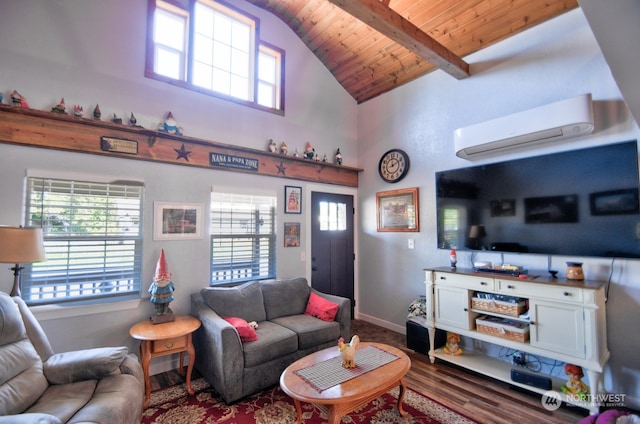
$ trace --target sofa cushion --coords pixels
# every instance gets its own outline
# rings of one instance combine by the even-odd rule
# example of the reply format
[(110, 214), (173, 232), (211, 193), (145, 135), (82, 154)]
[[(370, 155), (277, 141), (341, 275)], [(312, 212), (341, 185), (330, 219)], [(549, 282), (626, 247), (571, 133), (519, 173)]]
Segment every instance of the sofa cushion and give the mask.
[(266, 320), (266, 316), (260, 282), (254, 281), (231, 287), (208, 287), (201, 290), (202, 296), (209, 307), (222, 317), (238, 317), (242, 318), (248, 322), (253, 321), (260, 322)]
[(282, 317), (273, 320), (273, 322), (294, 331), (298, 337), (298, 348), (302, 350), (320, 345), (329, 342), (336, 342), (336, 347), (340, 336), (340, 324), (335, 321), (327, 322), (305, 314)]
[(304, 313), (320, 319), (324, 321), (334, 321), (336, 315), (339, 309), (339, 305), (335, 303), (323, 298), (315, 293), (311, 293)]
[(254, 341), (258, 340), (257, 335), (253, 327), (249, 326), (246, 320), (236, 317), (224, 317), (225, 321), (229, 322), (237, 331), (240, 337), (241, 341), (245, 342), (248, 341)]
[(302, 314), (306, 307), (310, 291), (310, 288), (305, 278), (293, 278), (295, 279), (273, 280), (266, 280), (261, 282), (263, 296), (267, 320), (271, 320), (283, 316)]
[(63, 422), (67, 422), (81, 409), (86, 405), (93, 396), (98, 380), (86, 380), (81, 382), (59, 385), (50, 385), (38, 401), (27, 410), (28, 413), (45, 413), (53, 415), (57, 417)]
[(270, 321), (258, 322), (259, 325), (257, 330), (258, 340), (242, 344), (245, 365), (244, 363), (245, 368), (253, 367), (270, 361), (274, 359), (298, 351), (298, 337), (293, 331)]
[(118, 371), (120, 365), (124, 360), (128, 353), (128, 347), (108, 347), (96, 348), (53, 354), (44, 364), (44, 373), (50, 384), (65, 384), (85, 380), (90, 380), (103, 378)]
[(15, 415), (7, 416), (0, 416), (0, 424), (63, 424), (58, 418), (54, 416), (49, 414), (39, 413), (26, 413), (24, 414)]

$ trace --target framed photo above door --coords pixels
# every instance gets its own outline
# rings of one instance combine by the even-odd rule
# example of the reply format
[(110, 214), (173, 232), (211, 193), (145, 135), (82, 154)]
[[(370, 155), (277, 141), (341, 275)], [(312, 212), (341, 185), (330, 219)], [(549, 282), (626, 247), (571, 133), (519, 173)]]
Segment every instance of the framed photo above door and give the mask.
[(380, 192), (376, 193), (377, 223), (377, 232), (419, 232), (419, 191), (417, 187), (406, 189), (396, 190)]

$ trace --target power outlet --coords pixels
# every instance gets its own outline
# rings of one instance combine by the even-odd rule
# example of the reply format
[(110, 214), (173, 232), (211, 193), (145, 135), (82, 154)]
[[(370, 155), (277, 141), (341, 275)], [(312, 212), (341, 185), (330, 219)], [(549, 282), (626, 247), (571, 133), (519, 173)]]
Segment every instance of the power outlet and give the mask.
[(409, 238), (411, 239), (408, 239), (408, 249), (414, 249), (415, 247), (415, 242), (413, 238)]

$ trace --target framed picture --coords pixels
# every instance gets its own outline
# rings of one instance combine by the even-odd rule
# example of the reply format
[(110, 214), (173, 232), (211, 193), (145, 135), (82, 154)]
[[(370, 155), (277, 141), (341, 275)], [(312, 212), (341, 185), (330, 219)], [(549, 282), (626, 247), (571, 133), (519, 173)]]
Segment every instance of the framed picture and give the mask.
[(300, 247), (300, 235), (301, 223), (285, 222), (284, 224), (285, 228), (284, 247)]
[(285, 213), (294, 214), (301, 214), (302, 211), (301, 206), (302, 197), (301, 199), (301, 187), (293, 186), (285, 186)]
[(491, 217), (515, 216), (516, 210), (515, 199), (500, 199), (498, 200), (490, 200), (490, 213)]
[(194, 203), (154, 202), (154, 240), (173, 240), (198, 239), (202, 237), (202, 223), (203, 205)]
[(569, 223), (578, 222), (578, 195), (564, 195), (559, 196), (528, 198), (524, 198), (525, 218), (525, 224)]
[(395, 190), (376, 193), (377, 221), (377, 232), (419, 232), (419, 206), (418, 187), (407, 189)]
[(640, 212), (639, 201), (639, 196), (638, 189), (625, 189), (591, 193), (590, 196), (590, 209), (592, 215), (609, 215), (636, 214)]

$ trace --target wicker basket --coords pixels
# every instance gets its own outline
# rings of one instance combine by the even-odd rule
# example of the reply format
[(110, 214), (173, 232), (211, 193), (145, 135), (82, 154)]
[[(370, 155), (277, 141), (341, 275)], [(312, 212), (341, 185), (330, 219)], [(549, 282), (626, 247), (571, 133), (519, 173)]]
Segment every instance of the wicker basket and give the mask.
[(514, 317), (519, 317), (526, 309), (526, 305), (524, 301), (519, 301), (518, 303), (514, 303), (490, 299), (484, 299), (473, 297), (472, 300), (472, 308), (478, 310)]
[(512, 325), (506, 320), (502, 321), (497, 319), (494, 317), (488, 317), (484, 316), (476, 319), (476, 330), (481, 333), (488, 334), (493, 336), (524, 343), (529, 340), (529, 324), (520, 324), (520, 328)]

